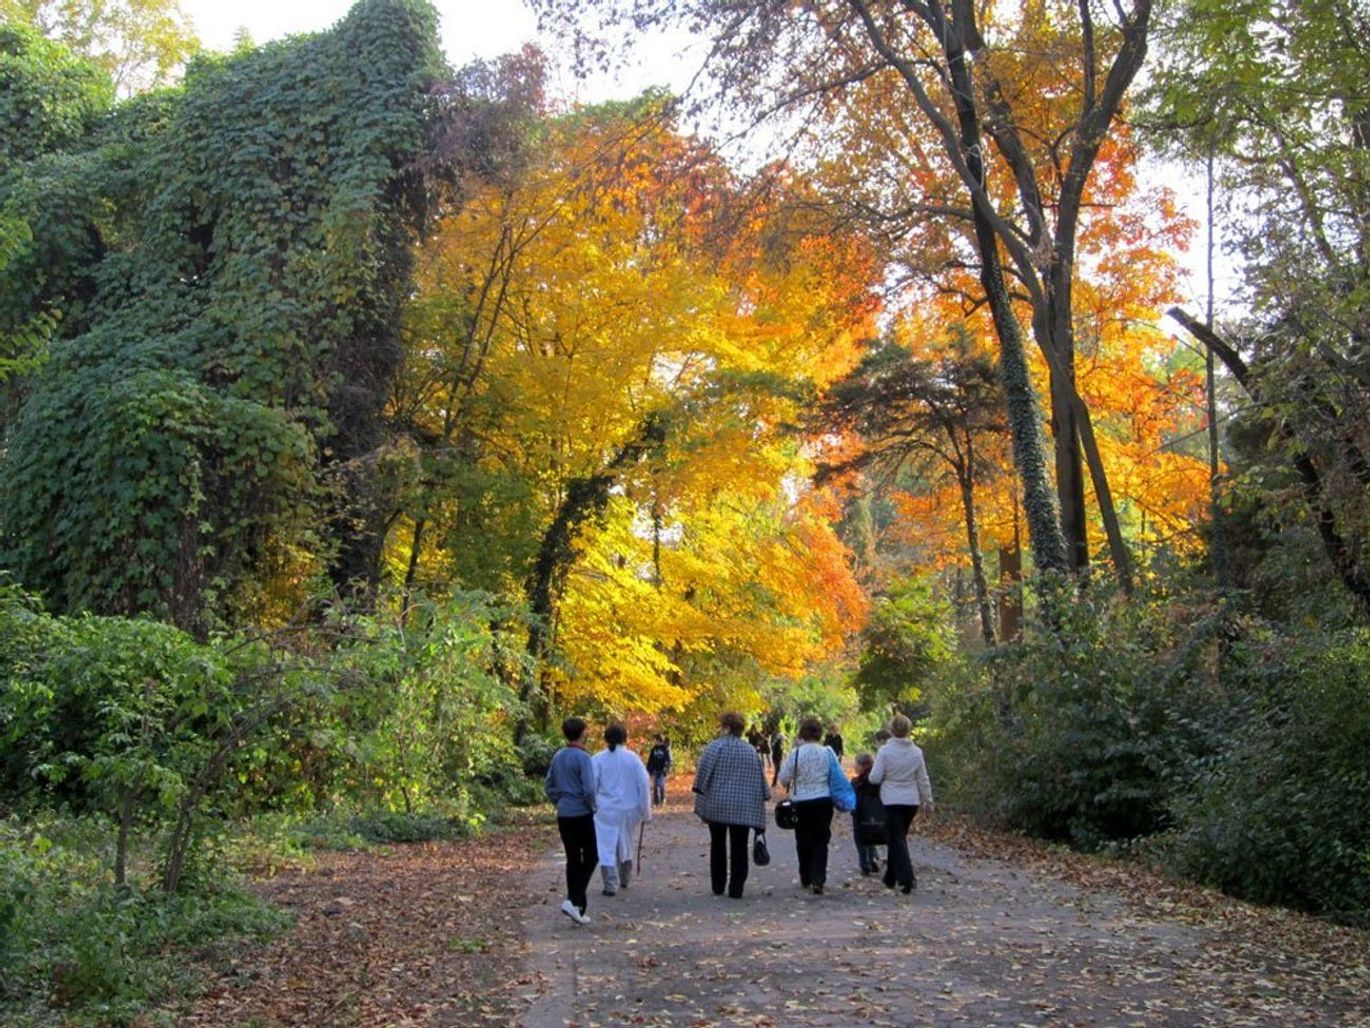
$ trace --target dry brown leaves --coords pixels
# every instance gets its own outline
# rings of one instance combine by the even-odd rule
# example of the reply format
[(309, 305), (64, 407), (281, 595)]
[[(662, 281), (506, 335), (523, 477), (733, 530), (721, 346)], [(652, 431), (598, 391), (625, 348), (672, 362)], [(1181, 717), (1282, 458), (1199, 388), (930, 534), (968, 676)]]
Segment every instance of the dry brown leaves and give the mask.
[(524, 908), (535, 899), (529, 892), (529, 873), (556, 833), (549, 817), (494, 831), (479, 839), (322, 855), (313, 869), (287, 871), (258, 884), (257, 889), (272, 904), (296, 913), (296, 928), (268, 946), (237, 952), (183, 1023), (192, 1026), (382, 1025), (508, 1024), (514, 1013), (525, 944), (521, 925)]
[(1106, 891), (1118, 895), (1140, 919), (1184, 922), (1207, 930), (1215, 941), (1201, 962), (1215, 973), (1236, 974), (1252, 982), (1251, 1011), (1260, 1022), (1264, 995), (1296, 998), (1310, 1005), (1327, 1004), (1336, 1009), (1366, 1009), (1369, 1024), (1370, 1015), (1370, 932), (1340, 925), (1287, 909), (1255, 906), (1194, 883), (1171, 877), (1141, 862), (1079, 853), (1029, 837), (979, 828), (961, 819), (940, 817), (920, 824), (917, 831), (967, 855), (1024, 867), (1088, 891)]

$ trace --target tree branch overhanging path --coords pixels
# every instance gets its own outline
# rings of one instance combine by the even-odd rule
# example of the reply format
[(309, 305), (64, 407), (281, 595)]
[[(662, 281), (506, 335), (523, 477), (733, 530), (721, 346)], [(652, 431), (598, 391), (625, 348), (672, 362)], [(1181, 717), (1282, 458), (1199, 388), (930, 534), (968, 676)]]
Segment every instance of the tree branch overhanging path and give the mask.
[[(1300, 436), (1299, 427), (1288, 417), (1277, 412), (1267, 416), (1273, 420), (1275, 432), (1280, 439), (1291, 446), (1290, 462), (1298, 476), (1304, 501), (1313, 517), (1322, 547), (1339, 579), (1356, 602), (1363, 615), (1370, 616), (1370, 578), (1361, 559), (1363, 541), (1353, 527), (1340, 524), (1335, 512), (1324, 496), (1324, 476)], [(1178, 307), (1173, 307), (1166, 312), (1204, 345), (1219, 359), (1255, 404), (1260, 407), (1266, 402), (1260, 379), (1238, 349), (1198, 318)], [(1343, 450), (1350, 451), (1352, 465), (1365, 465), (1349, 432), (1343, 442)]]

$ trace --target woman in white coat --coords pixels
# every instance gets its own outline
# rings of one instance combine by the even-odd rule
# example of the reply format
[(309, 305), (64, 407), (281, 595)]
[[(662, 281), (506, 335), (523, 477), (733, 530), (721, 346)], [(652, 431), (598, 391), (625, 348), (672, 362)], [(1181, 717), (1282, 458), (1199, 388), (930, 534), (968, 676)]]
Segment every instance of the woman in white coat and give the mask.
[(607, 748), (592, 757), (596, 781), (596, 811), (594, 816), (598, 854), (604, 895), (615, 895), (620, 886), (626, 887), (632, 870), (633, 836), (640, 822), (650, 821), (650, 786), (648, 774), (640, 757), (626, 746), (627, 732), (622, 724), (611, 724), (605, 731), (604, 737)]
[(880, 788), (880, 799), (886, 810), (888, 835), (888, 854), (883, 880), (885, 886), (892, 889), (897, 885), (905, 895), (913, 891), (916, 881), (908, 849), (907, 836), (910, 826), (921, 810), (930, 815), (934, 807), (931, 786), (922, 751), (909, 737), (912, 725), (910, 719), (901, 714), (894, 717), (888, 726), (892, 736), (879, 750), (867, 780)]

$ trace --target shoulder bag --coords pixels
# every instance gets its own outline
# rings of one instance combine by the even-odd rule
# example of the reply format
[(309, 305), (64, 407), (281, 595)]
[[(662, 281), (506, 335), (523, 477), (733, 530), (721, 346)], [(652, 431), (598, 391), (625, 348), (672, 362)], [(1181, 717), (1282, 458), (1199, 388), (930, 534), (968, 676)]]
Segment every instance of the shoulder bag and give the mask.
[(850, 782), (847, 778), (835, 753), (829, 750), (830, 757), (828, 783), (829, 791), (835, 809), (844, 812), (852, 812), (856, 807), (856, 798), (854, 790)]
[(793, 800), (787, 797), (776, 804), (774, 812), (774, 819), (778, 828), (784, 830), (792, 830), (796, 828), (798, 821), (798, 816)]
[[(798, 816), (793, 799), (788, 796), (776, 804), (774, 810), (774, 817), (777, 827), (782, 830), (794, 830), (798, 822)], [(788, 789), (792, 794), (798, 775), (798, 747), (791, 752), (794, 763), (794, 776), (791, 780)]]

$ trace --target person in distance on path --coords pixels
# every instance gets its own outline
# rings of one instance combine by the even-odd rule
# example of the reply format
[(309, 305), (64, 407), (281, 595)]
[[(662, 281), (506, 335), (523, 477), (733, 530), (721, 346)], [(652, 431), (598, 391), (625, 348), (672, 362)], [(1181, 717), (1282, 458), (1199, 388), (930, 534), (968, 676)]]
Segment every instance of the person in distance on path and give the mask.
[(779, 782), (788, 789), (798, 817), (795, 836), (801, 886), (821, 895), (825, 887), (832, 818), (834, 809), (829, 783), (829, 770), (832, 758), (830, 749), (821, 743), (823, 728), (820, 719), (809, 717), (799, 726), (797, 743), (779, 773)]
[(785, 754), (785, 745), (786, 741), (784, 733), (778, 725), (771, 737), (771, 757), (772, 773), (771, 786), (778, 785), (778, 773)]
[(721, 715), (721, 735), (706, 746), (700, 755), (693, 786), (695, 813), (708, 824), (710, 832), (710, 867), (712, 891), (717, 897), (726, 894), (733, 899), (741, 899), (749, 868), (749, 832), (765, 830), (765, 801), (770, 797), (763, 768), (755, 748), (742, 738), (745, 722), (739, 714), (731, 712)]
[(587, 889), (597, 862), (597, 848), (594, 817), (596, 788), (595, 772), (592, 761), (582, 745), (587, 723), (579, 717), (567, 717), (561, 726), (567, 744), (556, 753), (547, 772), (544, 789), (548, 799), (556, 805), (558, 829), (565, 850), (567, 896), (559, 909), (576, 924), (588, 924), (591, 919), (587, 915)]
[(880, 748), (868, 778), (871, 783), (880, 786), (880, 798), (885, 807), (887, 816), (888, 850), (883, 882), (888, 889), (898, 887), (905, 895), (911, 892), (917, 883), (908, 849), (907, 836), (911, 825), (921, 810), (930, 815), (934, 810), (932, 792), (922, 750), (909, 737), (912, 725), (910, 719), (900, 713), (891, 720), (889, 727), (893, 737)]
[(844, 740), (835, 723), (828, 726), (827, 734), (822, 739), (823, 744), (832, 750), (840, 762), (844, 756)]
[(652, 781), (652, 805), (657, 806), (663, 805), (666, 795), (666, 782), (673, 763), (672, 755), (669, 743), (663, 734), (658, 733), (647, 758), (646, 769)]

